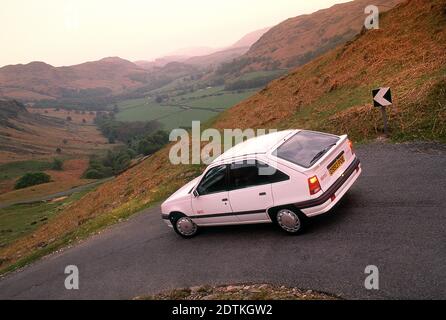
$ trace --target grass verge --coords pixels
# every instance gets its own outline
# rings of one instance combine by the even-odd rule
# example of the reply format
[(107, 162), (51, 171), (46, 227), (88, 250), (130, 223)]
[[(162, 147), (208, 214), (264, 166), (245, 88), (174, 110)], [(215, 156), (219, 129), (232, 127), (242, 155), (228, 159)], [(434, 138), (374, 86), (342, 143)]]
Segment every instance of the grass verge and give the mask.
[(4, 275), (22, 268), (41, 258), (58, 251), (59, 250), (79, 242), (99, 232), (106, 228), (126, 219), (135, 213), (156, 205), (158, 203), (154, 203), (149, 206), (135, 202), (129, 202), (128, 204), (113, 211), (109, 214), (99, 216), (96, 218), (88, 221), (73, 231), (66, 234), (61, 238), (50, 240), (49, 243), (42, 243), (40, 247), (24, 257), (12, 264), (0, 269), (0, 276)]

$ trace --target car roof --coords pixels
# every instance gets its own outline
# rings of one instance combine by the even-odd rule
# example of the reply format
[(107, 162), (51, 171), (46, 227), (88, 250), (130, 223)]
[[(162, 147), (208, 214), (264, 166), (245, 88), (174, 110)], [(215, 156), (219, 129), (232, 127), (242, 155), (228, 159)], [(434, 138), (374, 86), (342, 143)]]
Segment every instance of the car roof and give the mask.
[(225, 152), (215, 159), (212, 164), (225, 161), (234, 158), (256, 154), (264, 154), (270, 151), (274, 147), (276, 146), (287, 137), (301, 130), (284, 130), (263, 135), (249, 139), (243, 142), (238, 144)]

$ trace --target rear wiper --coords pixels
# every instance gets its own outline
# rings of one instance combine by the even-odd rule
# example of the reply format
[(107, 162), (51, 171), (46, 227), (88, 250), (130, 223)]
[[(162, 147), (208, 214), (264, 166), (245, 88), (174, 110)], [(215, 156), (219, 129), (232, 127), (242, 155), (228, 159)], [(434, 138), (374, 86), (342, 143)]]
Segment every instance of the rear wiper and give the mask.
[(331, 144), (324, 149), (317, 153), (310, 162), (310, 166), (319, 159), (330, 149), (337, 144), (335, 143), (333, 143)]

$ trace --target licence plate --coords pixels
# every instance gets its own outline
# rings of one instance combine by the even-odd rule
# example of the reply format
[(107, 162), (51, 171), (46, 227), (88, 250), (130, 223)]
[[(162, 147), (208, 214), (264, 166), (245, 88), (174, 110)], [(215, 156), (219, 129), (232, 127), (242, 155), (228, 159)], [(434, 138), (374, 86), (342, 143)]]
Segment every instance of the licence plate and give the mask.
[(339, 168), (340, 167), (345, 163), (345, 159), (344, 155), (342, 155), (328, 168), (330, 175), (333, 175)]

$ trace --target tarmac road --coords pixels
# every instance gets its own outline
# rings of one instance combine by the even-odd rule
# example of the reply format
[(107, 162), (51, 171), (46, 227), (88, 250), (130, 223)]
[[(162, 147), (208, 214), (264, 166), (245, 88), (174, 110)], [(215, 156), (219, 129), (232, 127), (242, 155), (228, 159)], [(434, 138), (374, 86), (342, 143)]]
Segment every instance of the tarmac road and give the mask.
[[(190, 240), (183, 240), (160, 220), (159, 208), (149, 209), (73, 247), (47, 257), (20, 271), (6, 276), (0, 282), (0, 299), (128, 299), (139, 295), (150, 294), (172, 288), (208, 284), (248, 283), (253, 282), (280, 284), (332, 293), (347, 298), (412, 298), (419, 299), (446, 298), (446, 146), (433, 144), (370, 144), (358, 148), (357, 153), (363, 164), (363, 174), (337, 207), (329, 214), (314, 219), (306, 233), (297, 237), (286, 235), (272, 225), (224, 227), (204, 229), (200, 235)], [(80, 290), (66, 290), (64, 286), (64, 270), (67, 265), (75, 265), (79, 267)], [(379, 269), (380, 290), (366, 290), (364, 286), (364, 270), (367, 265), (376, 265)]]

